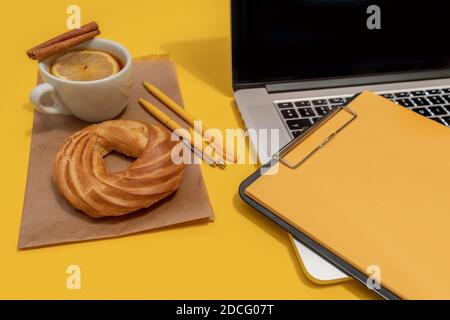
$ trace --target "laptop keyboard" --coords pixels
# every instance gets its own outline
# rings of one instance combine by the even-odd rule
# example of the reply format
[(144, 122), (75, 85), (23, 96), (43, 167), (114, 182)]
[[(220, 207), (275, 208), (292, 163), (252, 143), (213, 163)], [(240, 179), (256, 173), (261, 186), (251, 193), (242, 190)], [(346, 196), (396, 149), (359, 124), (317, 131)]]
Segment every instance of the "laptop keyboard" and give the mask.
[[(338, 96), (332, 97), (313, 99), (292, 100), (274, 101), (275, 105), (288, 130), (293, 138), (298, 136), (314, 124), (318, 120), (334, 108), (345, 104), (352, 96)], [(388, 92), (381, 92), (380, 95), (395, 102), (400, 105), (450, 128), (450, 88), (430, 88), (430, 89)]]

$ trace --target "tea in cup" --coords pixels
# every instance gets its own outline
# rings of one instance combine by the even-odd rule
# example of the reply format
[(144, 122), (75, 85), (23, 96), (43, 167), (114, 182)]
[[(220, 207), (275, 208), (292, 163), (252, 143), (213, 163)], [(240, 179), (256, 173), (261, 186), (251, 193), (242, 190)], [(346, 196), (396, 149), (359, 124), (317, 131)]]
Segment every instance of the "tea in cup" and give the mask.
[[(99, 122), (115, 118), (125, 109), (128, 104), (131, 93), (132, 77), (132, 58), (128, 51), (122, 46), (112, 41), (97, 38), (85, 42), (56, 56), (47, 59), (39, 63), (39, 72), (45, 82), (34, 88), (30, 95), (30, 99), (36, 109), (41, 112), (51, 114), (69, 114), (88, 122)], [(50, 94), (53, 101), (52, 105), (47, 106), (42, 103), (43, 97)]]

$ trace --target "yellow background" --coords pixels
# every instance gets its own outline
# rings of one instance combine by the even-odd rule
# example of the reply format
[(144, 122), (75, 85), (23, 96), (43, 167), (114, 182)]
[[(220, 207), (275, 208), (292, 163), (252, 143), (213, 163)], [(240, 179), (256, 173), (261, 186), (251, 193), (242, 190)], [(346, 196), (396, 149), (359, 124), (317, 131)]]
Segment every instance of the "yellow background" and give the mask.
[[(39, 0), (35, 1), (8, 1), (1, 4), (0, 30), (3, 44), (0, 53), (1, 72), (0, 167), (2, 171), (0, 197), (0, 298), (7, 298), (199, 298), (299, 298), (322, 299), (372, 298), (365, 288), (352, 282), (327, 286), (314, 285), (303, 274), (287, 235), (240, 200), (237, 194), (238, 184), (256, 169), (254, 165), (235, 165), (223, 171), (202, 165), (202, 169), (216, 218), (213, 223), (188, 226), (112, 239), (23, 251), (16, 250), (26, 180), (33, 110), (28, 101), (28, 94), (34, 86), (36, 78), (36, 62), (26, 59), (26, 49), (65, 30), (67, 5), (78, 4), (82, 11), (82, 24), (95, 19), (100, 25), (103, 37), (122, 43), (136, 57), (153, 53), (170, 53), (176, 64), (183, 97), (188, 110), (202, 119), (211, 127), (232, 128), (242, 127), (233, 103), (231, 84), (229, 32), (229, 0), (64, 1)], [(74, 292), (66, 288), (66, 267), (71, 264), (80, 265), (82, 289)]]

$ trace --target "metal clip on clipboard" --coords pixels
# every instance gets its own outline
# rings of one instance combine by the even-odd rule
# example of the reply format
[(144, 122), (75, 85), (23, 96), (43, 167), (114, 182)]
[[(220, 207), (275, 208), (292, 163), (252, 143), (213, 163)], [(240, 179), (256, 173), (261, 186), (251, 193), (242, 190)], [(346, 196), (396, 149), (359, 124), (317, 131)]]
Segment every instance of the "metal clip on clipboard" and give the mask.
[[(327, 115), (321, 119), (314, 125), (308, 130), (282, 148), (278, 153), (273, 156), (273, 158), (291, 169), (295, 169), (301, 165), (331, 140), (340, 132), (356, 119), (357, 115), (353, 110), (346, 106), (341, 106), (335, 108)], [(297, 162), (292, 163), (284, 158), (289, 152), (298, 146), (302, 143), (315, 132), (340, 112), (348, 112), (352, 117), (336, 130), (329, 135), (310, 152), (304, 157)]]

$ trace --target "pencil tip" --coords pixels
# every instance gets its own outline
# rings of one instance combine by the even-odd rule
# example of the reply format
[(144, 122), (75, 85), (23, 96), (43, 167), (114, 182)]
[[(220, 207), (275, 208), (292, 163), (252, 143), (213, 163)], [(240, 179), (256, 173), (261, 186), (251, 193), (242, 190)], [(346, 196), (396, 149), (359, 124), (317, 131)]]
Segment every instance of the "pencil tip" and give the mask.
[(222, 169), (224, 169), (226, 166), (225, 162), (221, 161), (220, 159), (217, 163), (218, 166)]

